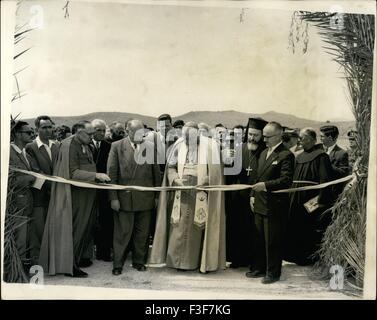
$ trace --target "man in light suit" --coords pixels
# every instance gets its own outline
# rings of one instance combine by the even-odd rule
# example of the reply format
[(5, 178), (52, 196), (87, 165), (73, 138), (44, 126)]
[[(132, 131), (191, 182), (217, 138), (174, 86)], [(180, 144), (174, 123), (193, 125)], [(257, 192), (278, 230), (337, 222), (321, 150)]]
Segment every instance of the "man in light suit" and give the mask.
[[(31, 159), (31, 167), (32, 171), (52, 176), (54, 164), (59, 151), (59, 146), (52, 139), (52, 129), (53, 123), (50, 117), (46, 116), (40, 116), (35, 119), (35, 124), (38, 134), (37, 138), (32, 142), (26, 145), (25, 149)], [(30, 253), (32, 265), (38, 263), (40, 249), (46, 218), (50, 198), (51, 184), (49, 181), (43, 181), (41, 189), (33, 188), (34, 204), (30, 226)]]
[[(149, 231), (152, 211), (155, 207), (155, 200), (157, 195), (153, 192), (127, 191), (111, 191), (109, 193), (109, 198), (111, 201), (111, 208), (115, 211), (114, 216), (114, 231), (113, 248), (114, 252), (113, 267), (113, 275), (121, 275), (126, 256), (127, 248), (132, 237), (132, 255), (133, 267), (139, 271), (146, 271), (145, 265), (147, 256)], [(129, 124), (129, 133), (128, 137), (113, 143), (110, 151), (108, 163), (108, 173), (112, 183), (122, 185), (132, 185), (152, 187), (161, 185), (159, 166), (155, 160), (155, 150), (152, 142), (143, 141), (144, 126), (142, 122), (138, 120), (132, 120)], [(152, 161), (144, 161), (148, 150), (152, 152)]]
[(253, 195), (250, 200), (250, 205), (255, 213), (256, 237), (256, 248), (254, 270), (246, 273), (246, 276), (251, 278), (264, 277), (261, 283), (269, 284), (280, 280), (284, 242), (284, 235), (288, 213), (289, 198), (287, 193), (281, 193), (277, 194), (271, 192), (282, 189), (289, 188), (292, 182), (295, 157), (282, 143), (282, 139), (283, 127), (278, 123), (274, 122), (270, 122), (263, 128), (263, 137), (267, 147), (260, 155), (258, 163), (257, 182), (252, 189)]

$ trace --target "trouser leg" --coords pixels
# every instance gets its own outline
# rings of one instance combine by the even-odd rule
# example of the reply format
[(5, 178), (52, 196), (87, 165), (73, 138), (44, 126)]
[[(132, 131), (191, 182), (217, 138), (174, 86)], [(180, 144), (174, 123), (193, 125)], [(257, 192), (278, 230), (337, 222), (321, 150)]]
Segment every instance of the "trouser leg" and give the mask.
[(135, 212), (135, 218), (133, 234), (133, 248), (132, 257), (133, 263), (141, 264), (145, 264), (149, 245), (149, 234), (151, 219), (151, 213), (152, 215), (151, 209), (147, 211)]
[(264, 216), (256, 213), (254, 217), (255, 219), (255, 253), (254, 260), (253, 269), (261, 272), (265, 272), (266, 270), (266, 258), (265, 239)]
[(127, 248), (131, 238), (134, 222), (134, 218), (135, 214), (130, 212), (122, 212), (124, 211), (116, 212), (114, 210), (114, 225), (113, 248), (114, 252), (113, 267), (116, 268), (122, 268), (123, 266)]
[(283, 232), (284, 234), (284, 220), (280, 216), (276, 215), (277, 216), (270, 216), (266, 218), (265, 231), (266, 252), (267, 256), (267, 275), (274, 277), (280, 277), (281, 273), (282, 262), (282, 258), (284, 245)]
[(43, 207), (34, 207), (33, 210), (30, 222), (29, 236), (30, 254), (31, 261), (32, 265), (38, 264), (39, 255), (45, 224), (46, 218), (47, 208)]
[(102, 192), (98, 192), (99, 209), (97, 222), (96, 229), (95, 242), (97, 250), (97, 258), (105, 258), (110, 257), (113, 241), (114, 215), (109, 203), (107, 194)]

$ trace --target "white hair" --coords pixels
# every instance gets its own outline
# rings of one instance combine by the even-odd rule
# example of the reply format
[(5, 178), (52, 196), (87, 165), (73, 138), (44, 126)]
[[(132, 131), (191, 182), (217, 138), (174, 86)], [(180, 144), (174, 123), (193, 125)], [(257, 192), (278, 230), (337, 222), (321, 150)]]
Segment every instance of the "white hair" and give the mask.
[(106, 122), (104, 120), (98, 119), (93, 119), (91, 123), (93, 127), (100, 126), (105, 126), (106, 128)]

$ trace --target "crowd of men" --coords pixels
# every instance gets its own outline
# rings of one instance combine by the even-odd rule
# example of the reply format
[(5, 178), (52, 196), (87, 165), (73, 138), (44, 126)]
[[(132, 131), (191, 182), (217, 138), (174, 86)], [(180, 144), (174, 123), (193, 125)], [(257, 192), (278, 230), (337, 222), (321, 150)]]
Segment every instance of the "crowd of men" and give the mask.
[[(332, 185), (325, 188), (290, 191), (286, 189), (321, 184), (347, 176), (352, 170), (357, 132), (349, 131), (350, 150), (346, 151), (336, 144), (340, 132), (336, 126), (327, 125), (320, 128), (320, 138), (313, 128), (290, 129), (276, 122), (268, 122), (260, 118), (250, 118), (246, 126), (239, 125), (229, 130), (220, 123), (213, 128), (206, 124), (178, 120), (173, 123), (170, 115), (165, 114), (158, 117), (156, 130), (147, 126), (137, 119), (113, 123), (108, 127), (103, 120), (81, 121), (71, 127), (63, 126), (57, 127), (49, 116), (40, 116), (35, 119), (35, 129), (28, 123), (20, 120), (12, 123), (10, 155), (10, 171), (8, 189), (14, 191), (16, 208), (27, 221), (14, 230), (18, 251), (26, 269), (33, 265), (41, 265), (46, 273), (51, 275), (62, 274), (74, 277), (88, 277), (83, 269), (92, 265), (94, 259), (113, 263), (112, 274), (122, 274), (126, 257), (132, 253), (132, 267), (144, 272), (148, 265), (160, 265), (181, 270), (198, 270), (203, 273), (227, 268), (249, 267), (246, 277), (261, 278), (265, 285), (280, 280), (283, 259), (303, 266), (315, 263), (323, 234), (331, 221), (331, 208), (344, 187), (344, 183)], [(13, 168), (89, 183), (94, 187), (56, 182), (12, 170)], [(107, 185), (138, 186), (146, 190), (125, 190), (101, 187)], [(154, 192), (146, 189), (161, 186), (166, 187)], [(224, 191), (229, 184), (237, 188)]]

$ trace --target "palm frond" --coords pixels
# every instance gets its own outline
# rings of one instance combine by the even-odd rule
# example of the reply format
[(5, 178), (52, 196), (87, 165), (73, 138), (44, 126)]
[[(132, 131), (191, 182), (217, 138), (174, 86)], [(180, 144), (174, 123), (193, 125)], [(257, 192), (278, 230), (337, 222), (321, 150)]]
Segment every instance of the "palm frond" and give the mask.
[[(295, 20), (298, 17), (314, 26), (325, 44), (322, 48), (342, 67), (346, 79), (352, 110), (356, 121), (357, 139), (357, 148), (355, 152), (357, 158), (354, 170), (357, 176), (353, 183), (347, 186), (332, 209), (332, 222), (325, 232), (318, 255), (320, 259), (315, 268), (319, 269), (324, 266), (330, 266), (336, 264), (343, 266), (352, 287), (362, 291), (365, 257), (366, 217), (366, 203), (370, 134), (373, 66), (373, 56), (375, 33), (375, 20), (373, 15), (343, 14), (320, 12), (310, 12), (300, 11), (294, 15)], [(338, 16), (342, 22), (334, 26), (334, 20)], [(307, 43), (308, 39), (302, 39)]]

